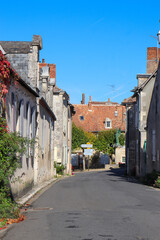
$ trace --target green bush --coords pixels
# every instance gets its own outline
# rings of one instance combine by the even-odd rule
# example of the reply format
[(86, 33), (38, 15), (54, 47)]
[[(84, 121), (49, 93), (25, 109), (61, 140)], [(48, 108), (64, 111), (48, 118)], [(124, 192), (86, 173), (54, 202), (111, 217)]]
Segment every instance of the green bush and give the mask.
[(153, 169), (152, 173), (149, 173), (144, 176), (142, 180), (143, 183), (147, 185), (152, 186), (156, 183), (155, 182), (160, 174), (160, 173), (159, 173), (154, 170)]
[(10, 180), (20, 163), (21, 157), (26, 151), (28, 145), (31, 141), (27, 140), (27, 139), (22, 137), (17, 133), (10, 133), (7, 126), (6, 121), (4, 118), (0, 117), (0, 218), (6, 217), (10, 217), (11, 218), (16, 216), (17, 208), (16, 203), (15, 203), (11, 192), (10, 185)]
[(56, 168), (57, 175), (58, 174), (63, 175), (64, 171), (65, 168), (63, 164), (57, 164), (55, 161), (54, 164), (54, 168)]
[(157, 179), (156, 179), (154, 184), (152, 185), (158, 188), (160, 188), (160, 177), (159, 175)]
[(10, 196), (6, 196), (5, 190), (4, 192), (1, 188), (0, 197), (0, 218), (17, 218), (19, 215), (20, 211), (17, 204), (14, 202)]

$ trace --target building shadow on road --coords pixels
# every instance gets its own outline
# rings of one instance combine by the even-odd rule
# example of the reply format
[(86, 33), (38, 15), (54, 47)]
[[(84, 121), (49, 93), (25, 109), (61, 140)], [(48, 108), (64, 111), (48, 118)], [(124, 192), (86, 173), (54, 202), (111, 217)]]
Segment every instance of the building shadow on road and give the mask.
[[(125, 173), (125, 167), (123, 168), (113, 168), (111, 167), (110, 169), (105, 171), (107, 175), (113, 177), (111, 176), (117, 177), (113, 179), (112, 177), (109, 181), (113, 182), (117, 182), (121, 180), (122, 181), (130, 182), (132, 183), (144, 185), (141, 181), (140, 183), (140, 180), (132, 176), (127, 176)], [(99, 172), (99, 174), (101, 173), (103, 172)]]

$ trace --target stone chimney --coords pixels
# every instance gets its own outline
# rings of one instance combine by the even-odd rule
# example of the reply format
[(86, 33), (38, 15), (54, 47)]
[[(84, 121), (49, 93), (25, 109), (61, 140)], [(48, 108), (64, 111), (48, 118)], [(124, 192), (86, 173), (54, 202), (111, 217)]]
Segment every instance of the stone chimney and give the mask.
[(42, 39), (40, 35), (33, 35), (32, 44), (34, 46), (38, 46), (39, 50), (43, 49), (42, 48)]
[(81, 104), (85, 104), (85, 94), (83, 92), (82, 97), (82, 99)]
[(157, 52), (157, 47), (150, 47), (148, 48), (147, 49), (147, 74), (150, 74), (154, 72), (158, 66), (158, 64), (160, 57), (160, 49), (159, 47)]

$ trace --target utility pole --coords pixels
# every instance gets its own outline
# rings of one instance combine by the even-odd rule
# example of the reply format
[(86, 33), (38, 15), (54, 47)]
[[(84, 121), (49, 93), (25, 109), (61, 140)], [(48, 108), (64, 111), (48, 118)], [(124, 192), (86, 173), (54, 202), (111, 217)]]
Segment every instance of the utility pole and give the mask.
[(85, 164), (85, 160), (84, 150), (84, 148), (83, 151), (83, 170), (84, 172), (86, 168)]

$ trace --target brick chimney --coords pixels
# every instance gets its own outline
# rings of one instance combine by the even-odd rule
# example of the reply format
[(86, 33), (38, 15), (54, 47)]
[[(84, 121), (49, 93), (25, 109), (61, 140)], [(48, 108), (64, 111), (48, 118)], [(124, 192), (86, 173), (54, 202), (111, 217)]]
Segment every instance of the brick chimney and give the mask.
[(43, 63), (39, 63), (39, 66), (40, 68), (48, 66), (47, 65), (47, 63), (45, 63), (45, 59), (43, 57), (42, 62)]
[(85, 94), (83, 92), (82, 97), (82, 99), (81, 104), (85, 104)]
[(92, 107), (91, 102), (91, 96), (89, 96), (88, 109), (91, 110), (91, 105)]
[(50, 84), (52, 85), (56, 85), (56, 64), (48, 64), (50, 71)]
[(150, 74), (154, 71), (155, 71), (158, 65), (158, 62), (160, 58), (160, 49), (159, 47), (157, 52), (157, 47), (150, 47), (148, 48), (147, 49), (147, 73)]

